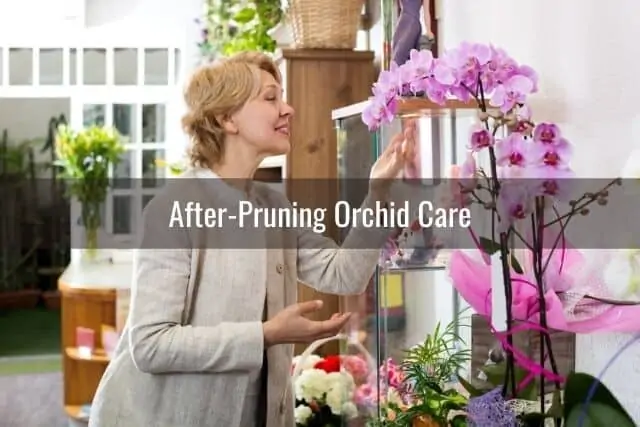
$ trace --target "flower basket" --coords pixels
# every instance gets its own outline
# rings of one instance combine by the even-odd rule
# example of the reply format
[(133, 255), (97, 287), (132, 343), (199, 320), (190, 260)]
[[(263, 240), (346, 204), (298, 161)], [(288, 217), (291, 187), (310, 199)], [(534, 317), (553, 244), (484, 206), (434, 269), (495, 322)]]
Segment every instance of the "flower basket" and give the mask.
[[(292, 373), (292, 383), (296, 397), (296, 425), (301, 426), (321, 424), (328, 427), (348, 425), (364, 425), (365, 418), (359, 412), (355, 401), (356, 379), (357, 375), (351, 373), (346, 368), (341, 357), (339, 364), (333, 363), (328, 363), (331, 358), (334, 362), (338, 356), (319, 358), (323, 363), (308, 364), (309, 359), (314, 356), (316, 350), (323, 345), (331, 341), (342, 340), (359, 350), (367, 367), (365, 375), (376, 370), (376, 365), (372, 356), (362, 344), (344, 334), (339, 334), (335, 336), (315, 341), (299, 356)], [(314, 398), (305, 395), (308, 390), (315, 390)], [(332, 365), (329, 370), (321, 365)]]
[(298, 48), (325, 49), (355, 49), (361, 14), (364, 2), (362, 0), (288, 0), (288, 5), (286, 17), (290, 24), (294, 41), (294, 46)]

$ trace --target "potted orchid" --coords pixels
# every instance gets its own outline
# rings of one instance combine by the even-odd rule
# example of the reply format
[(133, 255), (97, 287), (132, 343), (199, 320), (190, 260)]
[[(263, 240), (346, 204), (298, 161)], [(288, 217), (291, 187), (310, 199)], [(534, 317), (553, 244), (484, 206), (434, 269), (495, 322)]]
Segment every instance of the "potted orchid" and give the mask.
[[(566, 277), (585, 267), (586, 260), (567, 240), (566, 227), (576, 217), (588, 214), (592, 206), (606, 206), (613, 189), (622, 183), (620, 179), (613, 179), (575, 196), (573, 174), (570, 164), (573, 147), (557, 123), (535, 122), (527, 103), (528, 97), (538, 91), (538, 77), (533, 68), (519, 63), (502, 49), (486, 44), (464, 43), (436, 58), (428, 51), (413, 51), (405, 64), (382, 71), (373, 89), (374, 96), (363, 115), (364, 121), (372, 131), (395, 118), (398, 104), (411, 97), (426, 97), (434, 103), (445, 106), (450, 99), (477, 105), (477, 122), (470, 131), (468, 150), (464, 164), (454, 170), (452, 201), (458, 206), (472, 206), (482, 211), (490, 224), (489, 236), (477, 236), (471, 227), (469, 232), (478, 250), (477, 256), (458, 249), (451, 256), (448, 268), (454, 286), (477, 313), (490, 317), (496, 337), (501, 341), (506, 356), (501, 384), (492, 389), (475, 390), (466, 412), (472, 425), (541, 425), (549, 418), (557, 425), (578, 426), (585, 420), (600, 425), (598, 411), (607, 413), (610, 423), (620, 426), (635, 426), (627, 413), (602, 383), (586, 374), (572, 373), (566, 378), (557, 370), (549, 333), (551, 328), (572, 331), (579, 323), (583, 330), (597, 330), (597, 326), (568, 318), (563, 308), (570, 302), (576, 308), (598, 301), (609, 306), (616, 305), (615, 301), (585, 292), (576, 299)], [(518, 366), (528, 371), (527, 381), (538, 378), (539, 411), (516, 417), (510, 408), (521, 387), (516, 374)], [(528, 360), (514, 345), (513, 335), (518, 328), (532, 330), (540, 335), (541, 353), (539, 362)], [(553, 405), (545, 405), (546, 381), (554, 382)], [(564, 387), (564, 403), (560, 390)]]

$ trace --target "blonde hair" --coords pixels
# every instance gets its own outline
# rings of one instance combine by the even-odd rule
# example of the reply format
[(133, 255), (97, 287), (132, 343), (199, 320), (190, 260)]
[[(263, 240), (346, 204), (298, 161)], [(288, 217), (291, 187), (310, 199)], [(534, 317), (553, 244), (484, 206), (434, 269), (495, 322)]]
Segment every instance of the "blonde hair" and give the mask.
[(243, 52), (220, 60), (215, 63), (202, 66), (195, 71), (185, 89), (184, 98), (189, 111), (182, 117), (182, 127), (192, 140), (189, 149), (190, 162), (193, 166), (210, 167), (220, 161), (224, 153), (225, 143), (225, 132), (216, 117), (227, 117), (235, 113), (248, 101), (259, 94), (260, 88), (260, 70), (267, 71), (281, 84), (281, 76), (277, 66), (270, 56), (257, 52)]

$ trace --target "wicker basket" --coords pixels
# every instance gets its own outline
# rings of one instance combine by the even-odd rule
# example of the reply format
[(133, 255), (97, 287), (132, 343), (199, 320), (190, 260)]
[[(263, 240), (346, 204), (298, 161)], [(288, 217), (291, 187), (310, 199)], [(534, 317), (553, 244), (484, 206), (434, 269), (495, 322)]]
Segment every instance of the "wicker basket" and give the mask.
[(326, 49), (355, 49), (357, 37), (364, 0), (289, 0), (286, 15), (291, 27), (295, 48)]
[(377, 370), (376, 362), (372, 356), (364, 346), (360, 342), (345, 334), (337, 334), (337, 335), (315, 341), (308, 346), (300, 356), (299, 360), (294, 369), (292, 375), (293, 385), (302, 372), (302, 366), (304, 366), (304, 361), (313, 354), (319, 348), (325, 344), (334, 341), (345, 341), (348, 346), (352, 346), (359, 350), (363, 357), (364, 357), (371, 372), (373, 372)]

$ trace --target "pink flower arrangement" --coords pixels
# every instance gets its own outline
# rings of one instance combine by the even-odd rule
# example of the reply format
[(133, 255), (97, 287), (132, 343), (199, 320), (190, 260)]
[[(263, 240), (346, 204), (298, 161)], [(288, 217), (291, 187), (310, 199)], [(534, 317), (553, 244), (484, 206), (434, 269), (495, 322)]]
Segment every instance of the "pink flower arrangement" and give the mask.
[(400, 405), (408, 403), (409, 397), (409, 393), (407, 393), (405, 382), (405, 374), (401, 367), (389, 357), (380, 367), (378, 371), (370, 374), (368, 381), (362, 384), (356, 389), (355, 396), (356, 403), (361, 406), (368, 407), (372, 407), (376, 405), (382, 405), (390, 401)]
[(366, 381), (370, 370), (367, 362), (365, 358), (361, 356), (357, 355), (341, 355), (341, 366), (353, 377), (356, 384), (360, 384)]
[[(422, 94), (435, 103), (443, 105), (451, 98), (467, 101), (479, 96), (481, 90), (486, 94), (492, 94), (489, 104), (505, 114), (511, 112), (515, 107), (525, 103), (528, 95), (538, 91), (538, 77), (534, 70), (526, 65), (520, 65), (503, 50), (490, 45), (470, 43), (463, 43), (458, 47), (447, 52), (440, 58), (435, 58), (430, 51), (422, 51), (412, 50), (409, 60), (402, 65), (392, 64), (389, 70), (381, 72), (378, 80), (373, 87), (373, 97), (370, 104), (363, 113), (363, 120), (371, 130), (377, 130), (382, 123), (390, 123), (395, 117), (398, 105), (402, 97)], [(482, 131), (476, 136), (482, 144), (488, 144), (493, 138)], [(527, 110), (519, 113), (526, 117)]]

